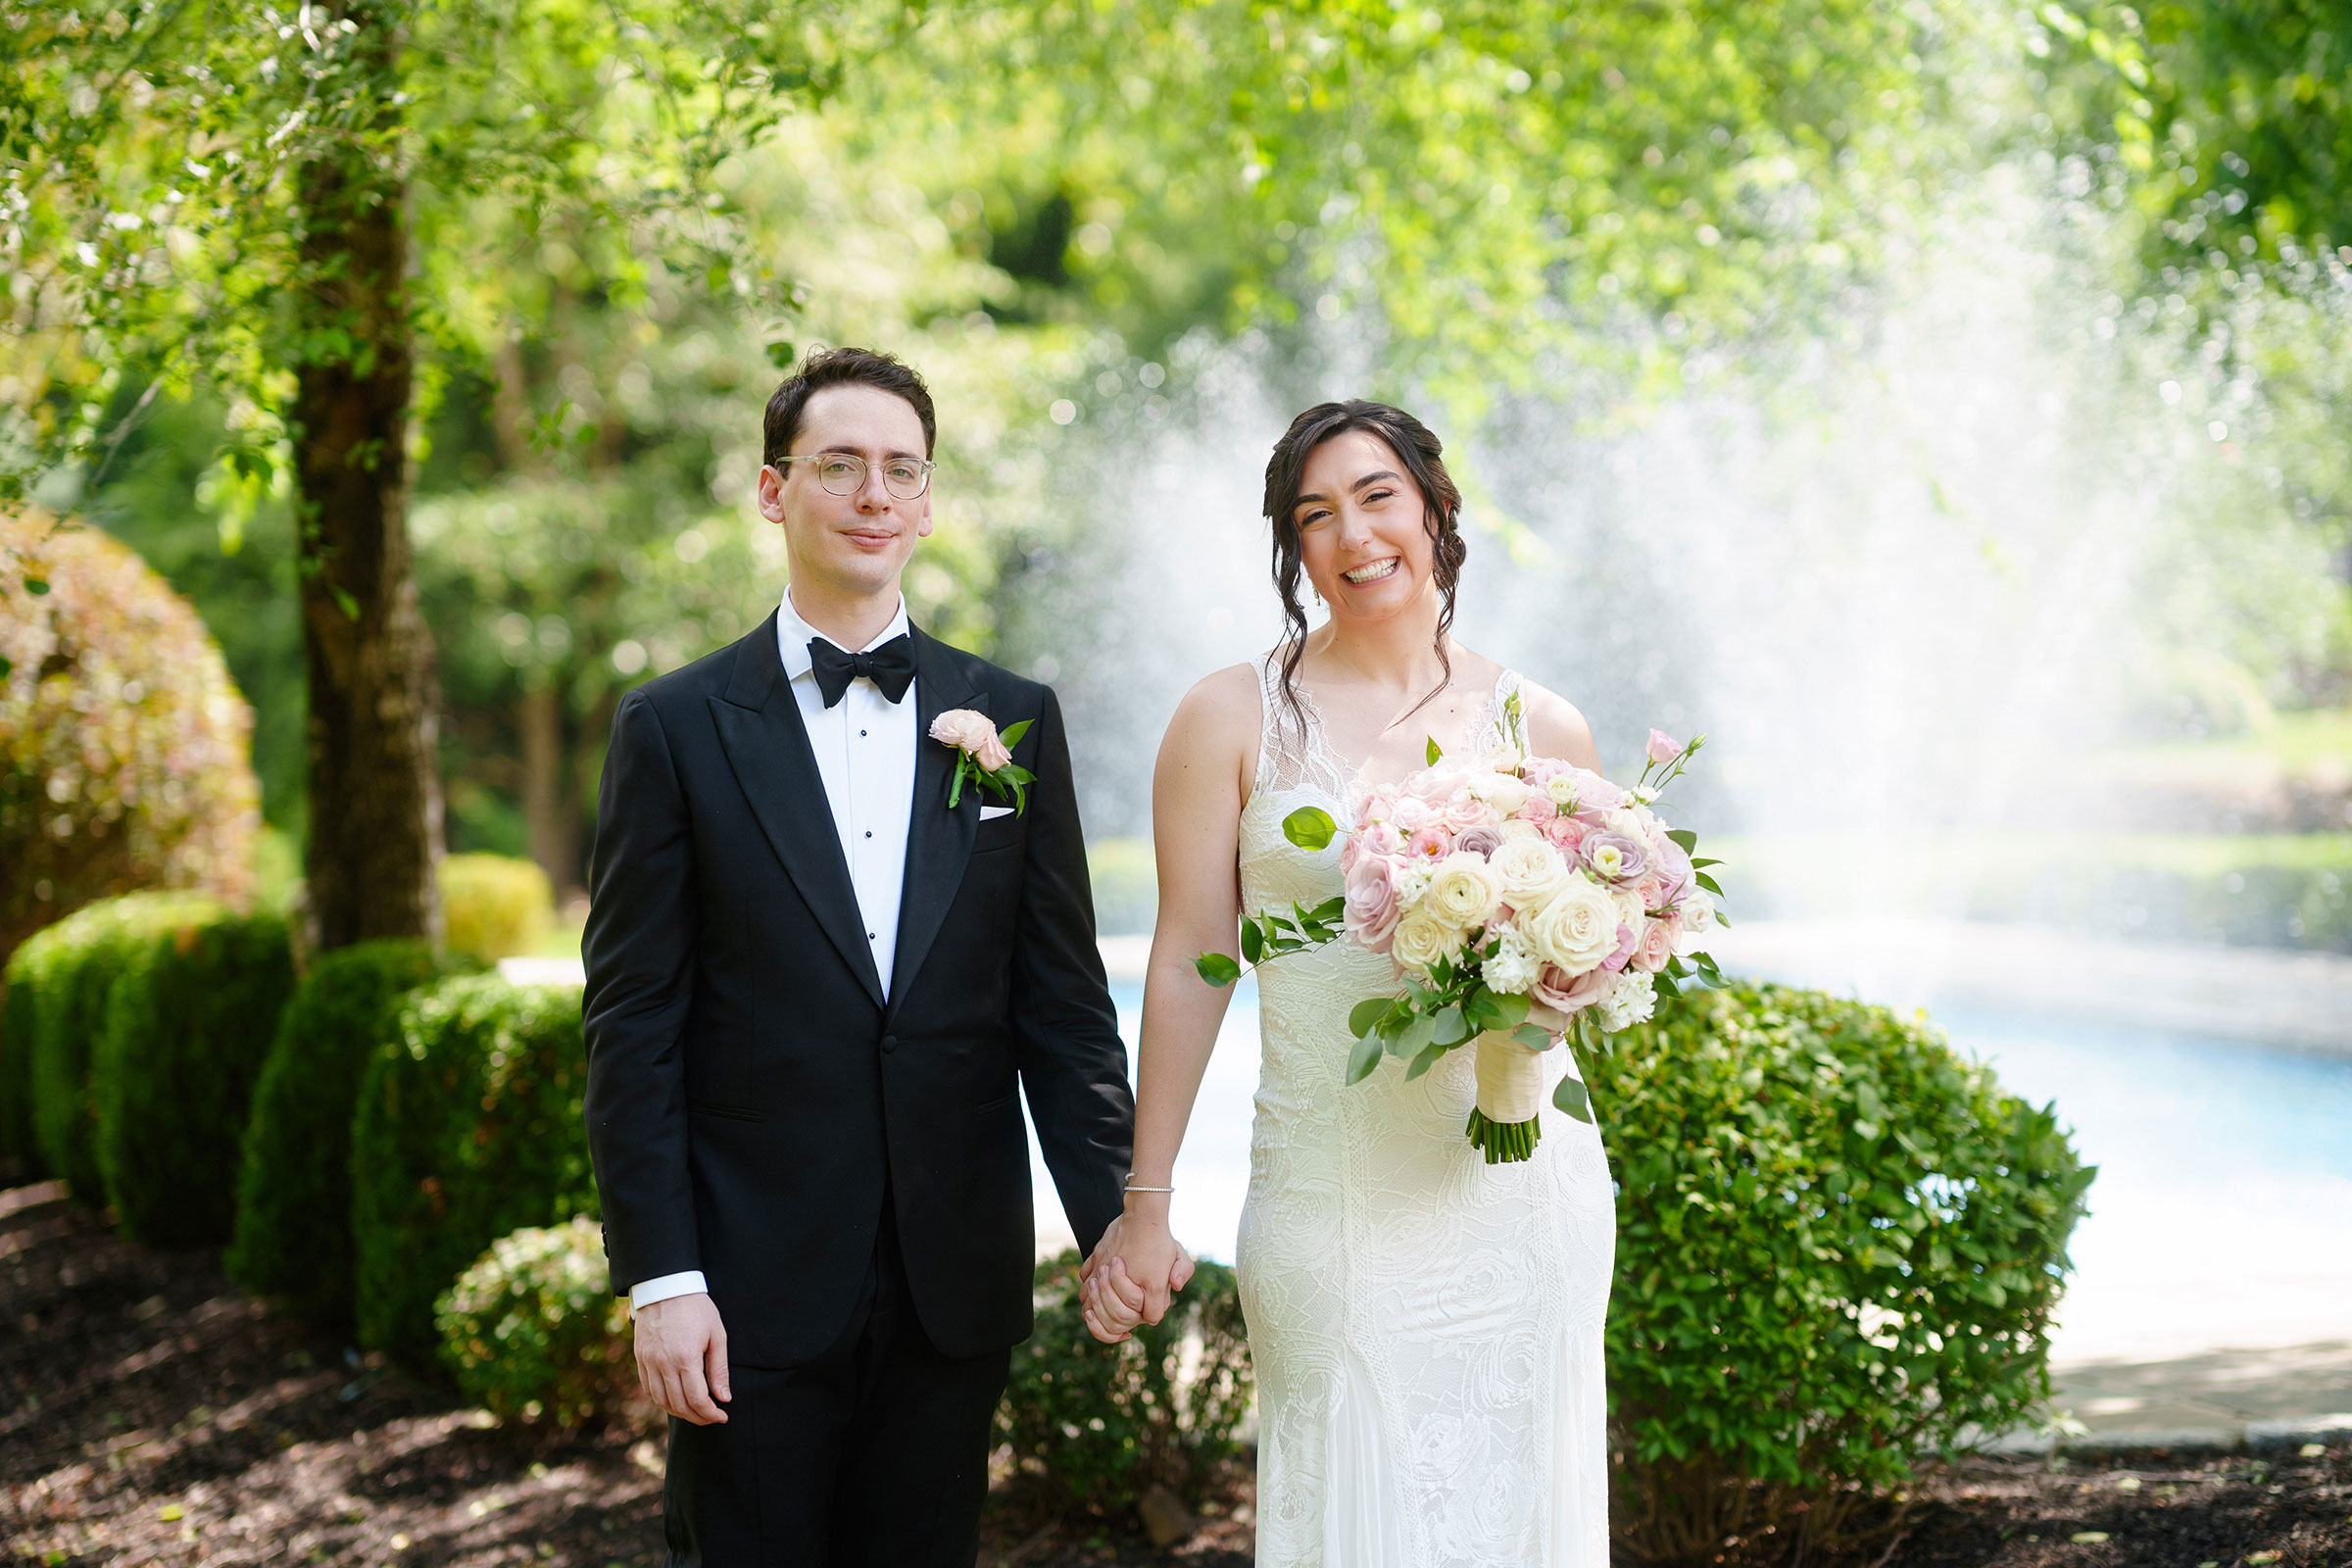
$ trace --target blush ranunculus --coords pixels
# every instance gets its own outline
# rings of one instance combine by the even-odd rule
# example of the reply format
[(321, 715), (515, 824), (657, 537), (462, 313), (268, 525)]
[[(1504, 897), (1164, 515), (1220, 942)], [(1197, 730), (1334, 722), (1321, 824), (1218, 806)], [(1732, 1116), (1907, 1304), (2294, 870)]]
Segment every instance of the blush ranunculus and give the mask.
[(995, 724), (986, 715), (971, 710), (950, 710), (937, 714), (929, 730), (931, 739), (968, 753), (983, 771), (995, 772), (1011, 760)]

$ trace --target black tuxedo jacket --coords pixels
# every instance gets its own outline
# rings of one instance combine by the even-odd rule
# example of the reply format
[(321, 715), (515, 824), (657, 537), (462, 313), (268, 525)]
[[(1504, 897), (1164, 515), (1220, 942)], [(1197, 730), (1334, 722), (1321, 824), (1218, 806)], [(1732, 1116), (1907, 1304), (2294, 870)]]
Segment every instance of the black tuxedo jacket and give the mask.
[[(1120, 1209), (1132, 1136), (1132, 1095), (1102, 964), (1062, 719), (1052, 691), (916, 632), (917, 760), (892, 995), (883, 995), (772, 617), (739, 643), (628, 693), (615, 713), (601, 790), (585, 955), (586, 1115), (614, 1291), (674, 1271), (703, 1270), (728, 1334), (731, 1361), (787, 1368), (823, 1352), (846, 1327), (872, 1257), (886, 1195), (893, 1203), (908, 1284), (923, 1325), (942, 1352), (962, 1357), (1012, 1346), (1032, 1332), (1033, 1208), (1018, 1080), (1078, 1244), (1088, 1250)], [(1002, 728), (1032, 719), (1013, 756), (1036, 775), (1025, 812), (979, 822), (982, 793), (968, 785), (949, 808), (955, 752), (927, 736), (935, 714), (958, 707), (984, 711)]]

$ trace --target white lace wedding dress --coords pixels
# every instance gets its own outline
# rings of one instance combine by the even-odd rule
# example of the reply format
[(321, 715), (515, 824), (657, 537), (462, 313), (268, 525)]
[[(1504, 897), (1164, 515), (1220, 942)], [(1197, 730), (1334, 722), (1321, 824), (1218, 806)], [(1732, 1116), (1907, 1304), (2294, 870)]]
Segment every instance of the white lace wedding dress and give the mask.
[[(1237, 1263), (1259, 1396), (1258, 1568), (1605, 1567), (1609, 1558), (1602, 1335), (1615, 1237), (1612, 1184), (1594, 1128), (1546, 1106), (1534, 1159), (1489, 1166), (1463, 1136), (1474, 1094), (1472, 1050), (1457, 1050), (1412, 1084), (1393, 1058), (1361, 1085), (1346, 1085), (1349, 1008), (1362, 998), (1397, 990), (1390, 959), (1340, 942), (1258, 968), (1263, 1054)], [(1304, 731), (1284, 707), (1275, 663), (1259, 661), (1263, 729), (1254, 785), (1240, 820), (1240, 871), (1245, 910), (1317, 904), (1341, 892), (1340, 842), (1310, 854), (1286, 841), (1283, 817), (1310, 804), (1348, 823), (1350, 780), (1307, 700)], [(1487, 714), (1464, 744), (1487, 754), (1502, 743), (1501, 707), (1519, 679), (1505, 671)], [(1553, 1052), (1548, 1072), (1566, 1071), (1566, 1052)]]

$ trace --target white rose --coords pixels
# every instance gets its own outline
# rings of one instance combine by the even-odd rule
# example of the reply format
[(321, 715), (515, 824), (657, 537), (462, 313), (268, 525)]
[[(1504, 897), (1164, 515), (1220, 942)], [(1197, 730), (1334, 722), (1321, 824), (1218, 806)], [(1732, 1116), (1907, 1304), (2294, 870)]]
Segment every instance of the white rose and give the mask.
[(1608, 894), (1582, 874), (1570, 876), (1546, 903), (1531, 912), (1521, 912), (1520, 921), (1530, 943), (1544, 959), (1574, 976), (1592, 969), (1617, 949), (1618, 908)]
[(1677, 947), (1677, 953), (1685, 956), (1696, 951), (1701, 940), (1716, 924), (1712, 901), (1704, 891), (1693, 887), (1684, 893), (1678, 905), (1681, 932)]
[(1487, 986), (1497, 992), (1524, 995), (1535, 985), (1543, 970), (1543, 960), (1520, 931), (1514, 925), (1503, 925), (1496, 933), (1494, 951), (1483, 961), (1482, 974)]
[(1614, 987), (1599, 1006), (1601, 1027), (1606, 1031), (1615, 1032), (1648, 1020), (1653, 1015), (1655, 1006), (1654, 980), (1647, 972), (1629, 968), (1620, 974)]
[(1416, 910), (1399, 920), (1392, 940), (1391, 955), (1399, 964), (1424, 972), (1437, 961), (1452, 955), (1461, 945), (1464, 933), (1443, 924), (1424, 911)]
[(1572, 778), (1566, 774), (1559, 774), (1551, 778), (1545, 786), (1545, 792), (1556, 807), (1563, 810), (1572, 810), (1575, 800), (1575, 788)]
[(1617, 907), (1619, 922), (1633, 932), (1638, 944), (1647, 919), (1642, 900), (1638, 889), (1620, 886), (1610, 890), (1610, 897)]
[(1436, 919), (1464, 931), (1484, 924), (1500, 900), (1500, 889), (1485, 856), (1458, 851), (1447, 856), (1431, 873), (1424, 908)]
[(1502, 899), (1516, 909), (1528, 909), (1544, 904), (1572, 874), (1556, 849), (1528, 823), (1512, 823), (1520, 832), (1505, 831), (1502, 844), (1488, 860), (1488, 867), (1499, 884)]
[(1508, 816), (1518, 811), (1526, 803), (1532, 792), (1531, 787), (1516, 777), (1505, 774), (1495, 774), (1489, 788), (1486, 799), (1498, 812)]

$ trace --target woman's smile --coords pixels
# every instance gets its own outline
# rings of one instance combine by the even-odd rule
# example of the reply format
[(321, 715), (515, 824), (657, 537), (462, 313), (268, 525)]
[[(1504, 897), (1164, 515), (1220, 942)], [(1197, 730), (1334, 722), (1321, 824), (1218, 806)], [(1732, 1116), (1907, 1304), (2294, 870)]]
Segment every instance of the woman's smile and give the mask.
[(1350, 584), (1361, 585), (1383, 580), (1395, 573), (1401, 566), (1401, 557), (1392, 556), (1348, 570), (1341, 574)]

